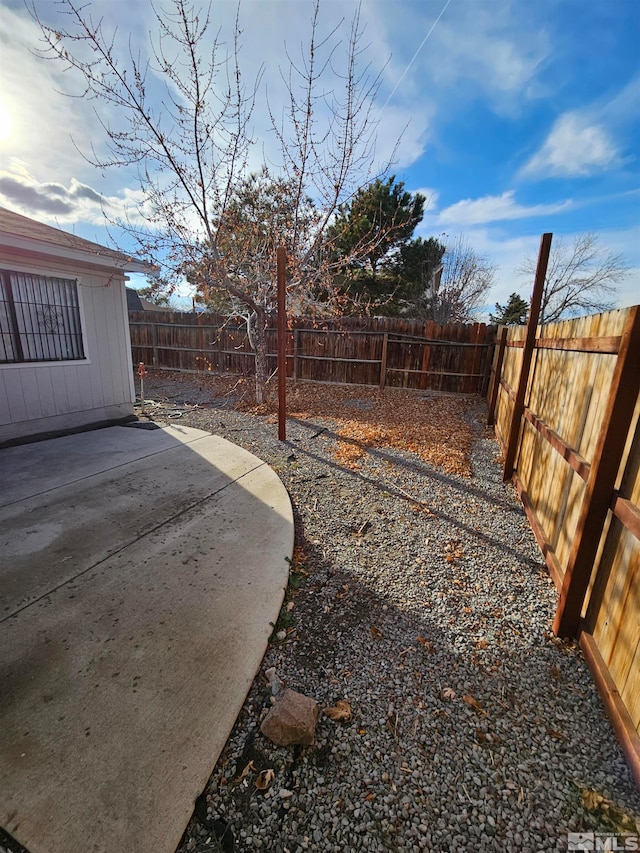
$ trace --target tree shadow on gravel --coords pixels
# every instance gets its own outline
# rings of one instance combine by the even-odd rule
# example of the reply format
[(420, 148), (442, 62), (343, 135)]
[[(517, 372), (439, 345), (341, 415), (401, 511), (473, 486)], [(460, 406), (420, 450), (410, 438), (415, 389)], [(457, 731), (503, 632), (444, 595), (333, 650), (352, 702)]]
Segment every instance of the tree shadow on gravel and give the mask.
[[(523, 556), (522, 552), (503, 541), (489, 535), (462, 521), (460, 517), (455, 517), (444, 512), (441, 507), (433, 507), (428, 500), (422, 500), (409, 494), (390, 483), (373, 478), (304, 448), (297, 442), (288, 441), (287, 444), (293, 449), (322, 465), (359, 480), (384, 493), (391, 494), (400, 499), (414, 505), (425, 507), (435, 516), (456, 528), (462, 533), (488, 545), (495, 547), (504, 553), (520, 560), (524, 559), (527, 565), (538, 568), (539, 563)], [(384, 451), (374, 448), (366, 448), (366, 453), (377, 459), (405, 469), (419, 476), (427, 482), (433, 481), (464, 496), (471, 496), (493, 505), (502, 512), (521, 515), (521, 508), (506, 499), (501, 500), (490, 495), (484, 490), (471, 484), (463, 484), (457, 480), (426, 465), (407, 461)], [(329, 430), (323, 430), (321, 433), (341, 442), (346, 440)], [(303, 422), (295, 421), (301, 426), (309, 426)], [(310, 425), (316, 430), (319, 425)]]
[[(494, 504), (498, 507), (508, 512), (519, 512), (519, 508), (505, 498), (501, 499), (488, 494), (486, 490), (475, 486), (471, 482), (471, 477), (464, 485), (458, 479), (439, 471), (433, 466), (426, 463), (407, 460), (376, 447), (366, 446), (354, 439), (342, 436), (335, 432), (318, 424), (293, 418), (287, 419), (304, 429), (314, 430), (314, 435), (310, 436), (311, 439), (324, 435), (340, 442), (352, 444), (363, 448), (368, 455), (380, 460), (405, 469), (418, 475), (442, 484), (449, 488), (462, 492), (466, 495), (472, 495)], [(358, 473), (351, 469), (340, 465), (336, 461), (334, 465), (347, 473)], [(287, 441), (293, 447), (297, 442)]]
[[(410, 453), (365, 446), (326, 427), (331, 417), (308, 420), (290, 418), (292, 439), (282, 445), (266, 434), (265, 422), (247, 425), (247, 447), (272, 463), (289, 488), (296, 516), (296, 544), (304, 551), (308, 581), (292, 597), (294, 623), (283, 642), (270, 645), (230, 737), (199, 801), (178, 853), (202, 853), (213, 850), (339, 853), (349, 850), (393, 851), (436, 850), (532, 852), (567, 849), (567, 831), (615, 831), (605, 811), (586, 808), (582, 793), (593, 790), (628, 814), (640, 814), (640, 800), (586, 665), (575, 647), (556, 640), (548, 633), (557, 598), (520, 506), (488, 464), (468, 481), (412, 459)], [(323, 709), (344, 698), (352, 706), (352, 720), (337, 724), (321, 713), (312, 748), (276, 748), (258, 729), (272, 699), (265, 671), (274, 666), (286, 686), (312, 696)], [(319, 437), (358, 445), (365, 450), (364, 471), (353, 470), (332, 458), (330, 444), (312, 444)], [(272, 768), (276, 777), (266, 793), (256, 788), (257, 773)], [(484, 506), (475, 525), (466, 507), (476, 501)], [(476, 439), (488, 436), (477, 424)], [(461, 542), (446, 552), (452, 538)], [(227, 432), (243, 435), (234, 425)]]
[[(298, 851), (387, 850), (533, 851), (565, 849), (568, 831), (616, 831), (605, 811), (586, 808), (582, 793), (595, 790), (623, 812), (640, 814), (640, 801), (583, 659), (576, 648), (549, 635), (556, 595), (539, 561), (496, 536), (478, 529), (439, 507), (401, 523), (402, 507), (424, 503), (384, 480), (344, 466), (300, 445), (305, 439), (285, 443), (300, 457), (288, 474), (296, 516), (296, 542), (303, 552), (308, 581), (292, 598), (296, 622), (282, 643), (271, 645), (201, 801), (207, 810), (204, 825), (192, 820), (178, 853), (224, 848), (205, 846), (215, 820), (232, 832), (236, 850)], [(322, 709), (345, 699), (352, 708), (352, 719), (339, 724), (320, 714), (314, 747), (277, 748), (258, 732), (261, 719), (271, 704), (266, 670), (273, 666), (286, 686), (313, 697)], [(368, 449), (366, 453), (452, 491), (452, 498), (471, 496), (488, 504), (488, 512), (509, 512), (509, 529), (535, 547), (523, 513), (517, 504), (489, 493), (501, 484), (466, 483), (384, 451)], [(481, 558), (471, 564), (461, 549), (425, 564), (420, 536), (407, 546), (400, 533), (414, 525), (426, 533), (435, 519), (484, 545)], [(370, 518), (374, 496), (382, 494), (391, 502), (367, 536), (350, 526), (352, 518)], [(312, 463), (306, 483), (318, 481), (318, 505), (312, 511), (299, 500), (308, 500), (309, 492), (296, 492), (295, 480), (305, 480), (305, 459)], [(255, 788), (259, 771), (273, 769), (276, 778), (266, 793)], [(341, 484), (355, 482), (347, 503), (340, 500)], [(302, 421), (297, 425), (317, 432), (319, 426)], [(510, 563), (498, 565), (498, 555), (507, 555)], [(389, 526), (386, 543), (379, 532)]]
[[(206, 820), (192, 821), (178, 853), (224, 850), (344, 850), (565, 850), (567, 831), (612, 831), (603, 814), (592, 813), (580, 802), (581, 789), (598, 789), (629, 811), (639, 804), (581, 656), (572, 646), (544, 638), (545, 613), (534, 613), (527, 637), (496, 630), (491, 644), (474, 643), (475, 650), (462, 653), (456, 649), (456, 633), (466, 631), (454, 590), (436, 615), (426, 610), (419, 618), (371, 588), (361, 573), (328, 558), (310, 540), (302, 540), (310, 579), (294, 600), (298, 623), (282, 644), (271, 646), (203, 796)], [(320, 713), (314, 747), (277, 748), (259, 733), (259, 724), (271, 701), (265, 670), (274, 666), (286, 685), (314, 697), (322, 709), (342, 699), (350, 703), (353, 719), (337, 724)], [(232, 833), (235, 846), (205, 846), (214, 823)], [(258, 772), (272, 768), (276, 780), (266, 794), (255, 787)], [(501, 628), (502, 616), (494, 616), (495, 629)]]

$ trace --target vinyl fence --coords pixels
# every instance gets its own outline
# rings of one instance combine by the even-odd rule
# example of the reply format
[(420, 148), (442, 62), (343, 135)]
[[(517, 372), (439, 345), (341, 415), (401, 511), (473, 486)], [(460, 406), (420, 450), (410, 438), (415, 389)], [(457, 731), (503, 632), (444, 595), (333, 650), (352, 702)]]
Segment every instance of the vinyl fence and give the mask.
[[(471, 325), (454, 324), (444, 325), (392, 318), (346, 318), (321, 322), (305, 318), (293, 318), (289, 321), (287, 345), (287, 376), (293, 379), (346, 384), (388, 386), (461, 393), (486, 393), (495, 335), (494, 327), (479, 323)], [(245, 324), (228, 320), (215, 314), (144, 312), (129, 312), (133, 363), (144, 362), (147, 366), (185, 371), (208, 371), (238, 375), (254, 373), (254, 356), (249, 343)], [(276, 368), (277, 337), (274, 318), (273, 327), (267, 331), (268, 362), (271, 370)]]
[[(512, 460), (505, 459), (505, 479), (513, 479), (560, 597), (553, 630), (562, 636), (577, 636), (636, 777), (640, 785), (640, 305), (636, 307), (544, 326), (537, 329), (529, 376), (521, 375), (527, 330), (523, 327), (500, 329), (489, 403), (489, 417), (506, 457), (511, 443), (516, 449)], [(524, 405), (517, 411), (518, 388), (524, 389)]]

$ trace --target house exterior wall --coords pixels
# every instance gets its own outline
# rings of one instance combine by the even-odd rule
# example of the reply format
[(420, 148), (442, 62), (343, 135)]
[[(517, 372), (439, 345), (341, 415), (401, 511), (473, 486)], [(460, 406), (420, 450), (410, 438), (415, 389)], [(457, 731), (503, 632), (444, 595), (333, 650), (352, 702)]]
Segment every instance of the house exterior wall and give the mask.
[(21, 272), (77, 279), (84, 344), (85, 359), (78, 361), (48, 362), (20, 364), (0, 364), (0, 443), (49, 432), (86, 426), (96, 423), (121, 419), (133, 414), (134, 391), (124, 273), (98, 268), (71, 261), (33, 256), (26, 258), (8, 250), (0, 253), (0, 268)]

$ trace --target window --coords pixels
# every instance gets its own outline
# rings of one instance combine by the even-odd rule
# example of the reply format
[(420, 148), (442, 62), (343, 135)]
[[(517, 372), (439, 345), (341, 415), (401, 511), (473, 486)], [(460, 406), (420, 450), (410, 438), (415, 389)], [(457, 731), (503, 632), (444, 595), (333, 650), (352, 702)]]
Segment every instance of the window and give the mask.
[(0, 271), (0, 363), (12, 363), (79, 360), (85, 357), (83, 344), (77, 286), (77, 281), (8, 271)]

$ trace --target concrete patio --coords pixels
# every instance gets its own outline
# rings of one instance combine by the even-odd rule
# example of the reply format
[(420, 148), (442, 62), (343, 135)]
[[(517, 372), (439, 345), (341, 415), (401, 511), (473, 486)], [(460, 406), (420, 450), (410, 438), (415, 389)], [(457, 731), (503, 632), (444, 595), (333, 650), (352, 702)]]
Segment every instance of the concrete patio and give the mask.
[(153, 430), (113, 427), (0, 450), (0, 825), (32, 853), (123, 853), (173, 853), (232, 727), (260, 663), (283, 598), (293, 546), (293, 513), (286, 490), (272, 469), (245, 450), (200, 430), (176, 426)]

